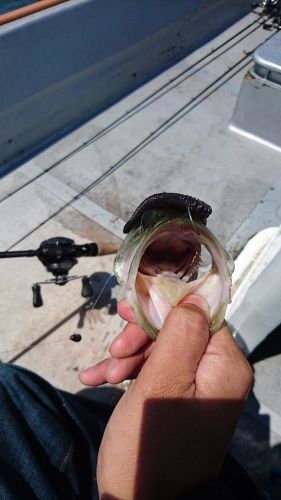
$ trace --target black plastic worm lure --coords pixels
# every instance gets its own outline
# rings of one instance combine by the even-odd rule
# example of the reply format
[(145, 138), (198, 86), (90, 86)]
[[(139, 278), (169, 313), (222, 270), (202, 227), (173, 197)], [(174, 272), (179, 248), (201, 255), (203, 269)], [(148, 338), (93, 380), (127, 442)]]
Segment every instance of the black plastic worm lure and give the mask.
[(134, 227), (138, 225), (146, 212), (155, 209), (173, 210), (177, 212), (186, 213), (196, 220), (200, 221), (201, 223), (206, 224), (206, 220), (212, 212), (212, 208), (206, 203), (198, 199), (191, 196), (177, 193), (169, 193), (164, 192), (155, 194), (148, 197), (139, 205), (123, 228), (123, 232), (126, 234)]

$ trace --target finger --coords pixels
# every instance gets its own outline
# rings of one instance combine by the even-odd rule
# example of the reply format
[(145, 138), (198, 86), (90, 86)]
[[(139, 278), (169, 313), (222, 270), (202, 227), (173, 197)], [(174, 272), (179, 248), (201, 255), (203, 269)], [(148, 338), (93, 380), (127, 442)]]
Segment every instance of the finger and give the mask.
[(134, 355), (127, 358), (119, 359), (114, 362), (108, 369), (106, 373), (106, 378), (107, 382), (113, 384), (117, 384), (125, 380), (131, 379), (136, 377), (141, 369), (144, 363), (149, 356), (153, 347), (151, 345), (146, 348), (142, 349), (139, 353)]
[(141, 350), (136, 355), (121, 359), (108, 358), (94, 366), (90, 367), (79, 374), (79, 379), (84, 385), (97, 386), (106, 383), (116, 384), (129, 379), (134, 378), (137, 376), (142, 365), (149, 356), (152, 350), (153, 345), (148, 345)]
[(122, 299), (118, 304), (117, 309), (118, 313), (124, 320), (129, 322), (136, 323), (136, 320), (132, 309), (125, 299)]
[[(253, 382), (253, 372), (251, 367), (246, 358), (235, 341), (226, 323), (224, 323), (222, 327), (212, 336), (206, 350), (204, 358), (200, 364), (198, 372), (198, 378), (202, 380), (202, 387), (206, 388), (210, 383), (215, 389), (216, 393), (213, 392), (214, 396), (220, 399), (228, 398), (230, 391), (233, 399), (246, 399)], [(197, 386), (200, 392), (199, 384)], [(208, 375), (205, 378), (204, 374)]]
[(88, 368), (80, 372), (79, 377), (81, 383), (85, 385), (92, 386), (96, 386), (101, 385), (107, 382), (106, 373), (109, 368), (115, 360), (112, 358), (107, 358), (96, 365)]
[(165, 397), (172, 394), (176, 397), (181, 397), (195, 390), (195, 379), (197, 367), (206, 348), (209, 338), (208, 306), (205, 300), (197, 296), (190, 295), (185, 301), (185, 303), (174, 308), (168, 315), (155, 343), (154, 349), (142, 370), (136, 382), (135, 387), (140, 384), (145, 388), (150, 397)]
[(110, 347), (110, 352), (113, 358), (122, 358), (127, 357), (133, 355), (138, 351), (145, 345), (151, 342), (149, 338), (141, 329), (137, 324), (133, 323), (128, 323), (123, 330), (113, 341)]
[(240, 349), (235, 341), (231, 332), (225, 320), (220, 329), (212, 335), (209, 342), (207, 352), (216, 354), (221, 355), (225, 355), (236, 356), (242, 354)]
[(174, 308), (168, 316), (159, 335), (159, 344), (158, 348), (168, 366), (174, 364), (176, 358), (178, 370), (185, 369), (187, 365), (190, 370), (196, 371), (199, 362), (206, 348), (209, 338), (209, 325), (208, 306), (205, 300), (193, 295), (185, 299), (185, 302)]

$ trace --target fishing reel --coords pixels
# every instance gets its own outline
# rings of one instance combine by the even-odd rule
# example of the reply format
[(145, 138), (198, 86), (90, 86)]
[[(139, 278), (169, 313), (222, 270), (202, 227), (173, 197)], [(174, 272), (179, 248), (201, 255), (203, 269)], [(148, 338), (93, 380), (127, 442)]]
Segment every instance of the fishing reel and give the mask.
[(260, 7), (262, 8), (262, 14), (267, 15), (271, 18), (265, 22), (263, 26), (264, 28), (265, 29), (270, 30), (273, 28), (281, 29), (281, 0), (260, 0), (258, 1), (253, 3), (252, 6), (253, 8)]
[(78, 276), (74, 275), (69, 277), (68, 273), (78, 262), (78, 258), (83, 257), (94, 257), (100, 255), (105, 255), (114, 253), (118, 250), (118, 246), (113, 244), (106, 244), (88, 243), (81, 245), (76, 245), (72, 239), (61, 237), (56, 237), (43, 241), (40, 245), (38, 249), (34, 250), (12, 251), (0, 252), (0, 258), (37, 257), (45, 267), (47, 271), (53, 274), (54, 278), (32, 284), (33, 306), (36, 308), (43, 306), (43, 300), (41, 292), (41, 285), (52, 284), (62, 286), (71, 281), (81, 279), (82, 283), (81, 296), (85, 298), (91, 297), (94, 291), (90, 279), (87, 275)]

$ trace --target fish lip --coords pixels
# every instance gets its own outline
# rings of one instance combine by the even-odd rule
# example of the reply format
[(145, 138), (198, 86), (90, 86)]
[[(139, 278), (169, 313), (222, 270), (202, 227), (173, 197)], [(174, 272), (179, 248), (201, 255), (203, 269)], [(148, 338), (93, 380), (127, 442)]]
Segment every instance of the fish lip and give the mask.
[(189, 218), (187, 214), (180, 213), (176, 215), (172, 214), (167, 211), (159, 221), (145, 228), (139, 223), (131, 230), (129, 235), (125, 239), (119, 251), (115, 260), (114, 268), (116, 276), (120, 284), (126, 289), (128, 302), (133, 308), (139, 326), (154, 340), (157, 335), (158, 330), (150, 324), (143, 311), (136, 292), (136, 283), (137, 275), (141, 258), (147, 248), (160, 233), (173, 231), (194, 230), (193, 236), (197, 233), (200, 244), (205, 246), (211, 255), (213, 263), (212, 268), (218, 274), (221, 285), (221, 301), (216, 312), (213, 314), (210, 329), (213, 334), (219, 327), (224, 317), (226, 306), (230, 299), (231, 275), (233, 271), (233, 262), (231, 258), (217, 239), (216, 236), (203, 225), (202, 221)]

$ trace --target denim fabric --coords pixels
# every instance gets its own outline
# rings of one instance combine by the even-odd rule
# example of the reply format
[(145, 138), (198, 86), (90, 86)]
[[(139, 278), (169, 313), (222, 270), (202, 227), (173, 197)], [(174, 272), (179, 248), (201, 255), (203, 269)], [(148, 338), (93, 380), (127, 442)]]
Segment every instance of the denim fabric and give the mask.
[[(95, 475), (98, 450), (106, 424), (113, 410), (111, 406), (57, 390), (37, 375), (17, 366), (0, 364), (0, 500), (70, 500), (74, 499), (85, 500), (98, 500), (98, 493)], [(224, 500), (240, 500), (244, 498), (255, 500), (263, 498), (247, 475), (229, 454), (224, 464), (218, 481), (205, 486), (180, 498), (198, 500), (209, 498)]]
[(113, 409), (111, 406), (66, 393), (55, 389), (39, 376), (25, 369), (12, 365), (0, 364), (0, 500), (36, 499), (45, 500), (68, 499), (98, 499), (98, 495), (95, 475), (98, 450), (105, 426)]

